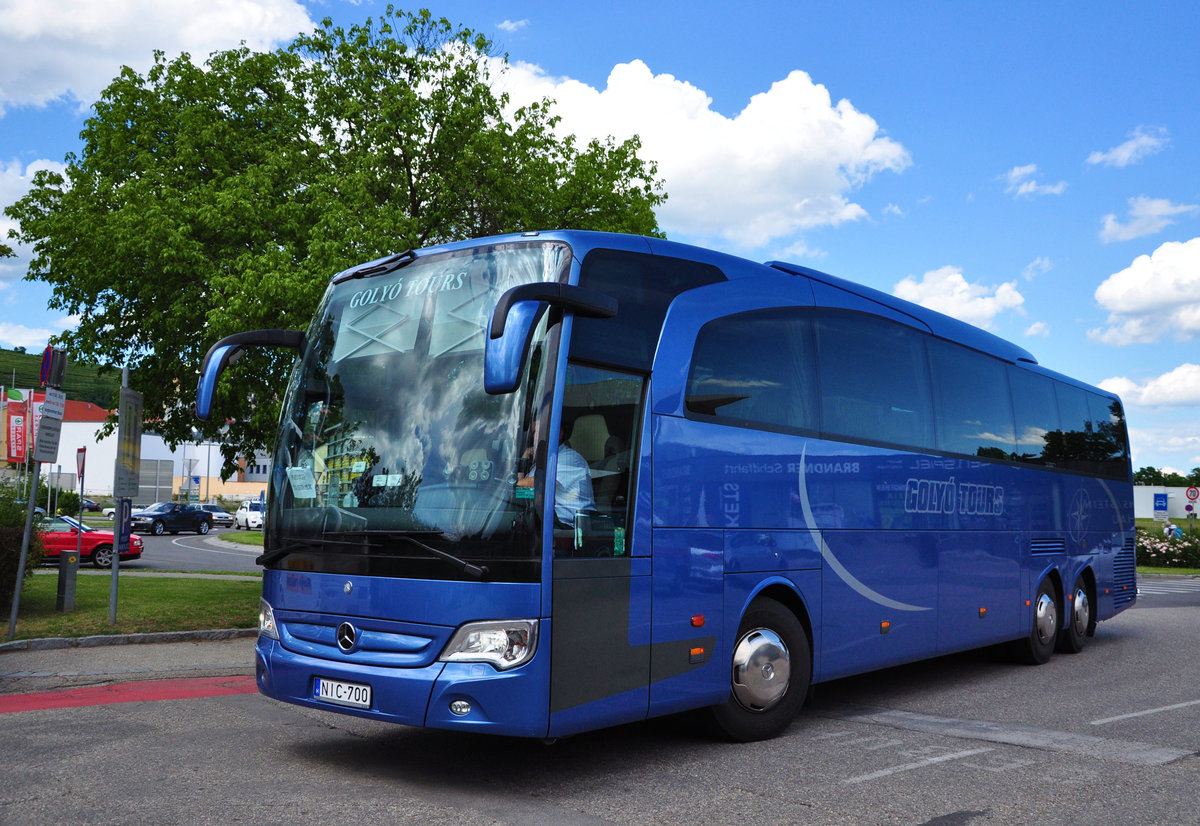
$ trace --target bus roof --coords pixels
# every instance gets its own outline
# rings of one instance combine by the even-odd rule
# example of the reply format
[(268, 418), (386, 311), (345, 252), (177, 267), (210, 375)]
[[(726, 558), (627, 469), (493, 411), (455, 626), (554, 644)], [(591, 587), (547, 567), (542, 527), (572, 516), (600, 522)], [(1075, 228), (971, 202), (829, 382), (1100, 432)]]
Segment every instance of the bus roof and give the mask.
[(913, 317), (926, 324), (934, 335), (957, 342), (972, 348), (1010, 361), (1037, 364), (1036, 358), (1027, 350), (1009, 341), (970, 324), (878, 290), (807, 267), (771, 260), (767, 266), (789, 274), (803, 276), (869, 299), (897, 311)]
[[(800, 265), (771, 260), (763, 264), (707, 248), (652, 237), (585, 230), (552, 230), (548, 231), (518, 233), (453, 242), (415, 251), (416, 257), (485, 244), (540, 240), (559, 240), (570, 244), (578, 258), (582, 258), (593, 249), (606, 248), (688, 259), (715, 265), (731, 280), (748, 277), (760, 277), (774, 273), (783, 276), (800, 276), (861, 297), (908, 316), (926, 326), (932, 334), (1012, 362), (1039, 363), (1031, 353), (1018, 345), (970, 324), (864, 285)], [(334, 280), (388, 260), (384, 259), (355, 266), (335, 276)]]

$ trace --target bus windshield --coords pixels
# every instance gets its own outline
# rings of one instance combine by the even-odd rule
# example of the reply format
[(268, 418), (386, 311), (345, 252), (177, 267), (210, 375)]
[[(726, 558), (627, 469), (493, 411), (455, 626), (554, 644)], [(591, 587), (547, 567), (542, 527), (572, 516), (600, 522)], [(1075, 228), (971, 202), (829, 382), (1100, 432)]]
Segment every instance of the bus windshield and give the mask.
[(264, 565), (320, 571), (439, 579), (468, 577), (530, 581), (540, 576), (532, 488), (516, 485), (532, 454), (544, 374), (546, 319), (535, 326), (522, 385), (515, 393), (490, 397), (483, 389), (484, 339), (487, 320), (502, 292), (521, 283), (566, 280), (572, 251), (560, 242), (500, 244), (421, 257), (404, 267), (372, 276), (335, 281), (330, 287), (308, 333), (308, 347), (289, 382), (273, 464)]

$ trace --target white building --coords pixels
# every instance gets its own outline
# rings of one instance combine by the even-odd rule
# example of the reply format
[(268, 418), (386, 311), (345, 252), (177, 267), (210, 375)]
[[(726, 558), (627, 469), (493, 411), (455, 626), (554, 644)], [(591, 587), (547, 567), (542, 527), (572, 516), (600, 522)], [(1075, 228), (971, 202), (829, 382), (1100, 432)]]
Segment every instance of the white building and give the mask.
[[(141, 443), (141, 458), (143, 462), (143, 485), (146, 485), (145, 473), (151, 462), (171, 462), (170, 469), (158, 483), (163, 492), (168, 489), (175, 494), (194, 494), (201, 502), (220, 497), (238, 500), (259, 497), (265, 490), (269, 475), (267, 454), (256, 455), (253, 463), (242, 462), (242, 470), (227, 482), (221, 482), (220, 473), (223, 462), (220, 445), (215, 443), (182, 444), (173, 452), (159, 435), (144, 431)], [(50, 480), (52, 472), (71, 485), (59, 485), (78, 491), (76, 475), (78, 449), (86, 448), (83, 495), (93, 498), (112, 496), (117, 452), (117, 432), (98, 438), (96, 434), (109, 415), (109, 411), (97, 405), (68, 399), (65, 407), (57, 460), (43, 465), (42, 477)], [(0, 429), (0, 461), (10, 456), (8, 446), (9, 432), (8, 409), (0, 417), (4, 425)], [(33, 394), (35, 405), (42, 400), (41, 392)]]

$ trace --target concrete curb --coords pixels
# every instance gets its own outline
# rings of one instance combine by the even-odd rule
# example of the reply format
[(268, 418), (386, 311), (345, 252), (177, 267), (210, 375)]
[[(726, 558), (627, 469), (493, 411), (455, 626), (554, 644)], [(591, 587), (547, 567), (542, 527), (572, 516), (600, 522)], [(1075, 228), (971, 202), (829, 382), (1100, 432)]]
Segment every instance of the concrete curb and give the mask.
[(259, 633), (257, 628), (249, 629), (224, 629), (172, 632), (142, 633), (119, 635), (98, 635), (74, 638), (46, 638), (22, 640), (0, 643), (0, 654), (9, 651), (36, 651), (72, 648), (90, 648), (103, 646), (214, 641), (242, 638), (256, 637)]

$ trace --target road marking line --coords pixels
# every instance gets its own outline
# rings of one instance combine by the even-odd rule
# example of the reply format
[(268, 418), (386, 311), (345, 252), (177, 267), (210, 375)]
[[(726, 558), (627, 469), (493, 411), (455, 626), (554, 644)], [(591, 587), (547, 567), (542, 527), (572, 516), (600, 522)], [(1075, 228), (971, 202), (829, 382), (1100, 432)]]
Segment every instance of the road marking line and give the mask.
[(16, 712), (137, 702), (188, 699), (255, 693), (257, 689), (255, 676), (238, 675), (236, 676), (156, 680), (9, 695), (0, 695), (0, 714)]
[(1163, 712), (1176, 710), (1197, 705), (1200, 705), (1200, 699), (1172, 705), (1144, 710), (1092, 721), (1091, 725), (1101, 725), (1124, 720)]
[(938, 756), (924, 760), (903, 764), (856, 777), (843, 779), (843, 784), (850, 784), (864, 782), (877, 779), (901, 772), (922, 768), (928, 766), (992, 751), (992, 748), (980, 748)]
[(1129, 741), (1098, 737), (1010, 724), (938, 717), (888, 709), (857, 706), (847, 706), (843, 708), (816, 712), (822, 716), (944, 736), (1000, 743), (1061, 753), (1066, 753), (1136, 765), (1162, 765), (1193, 755), (1193, 751)]

